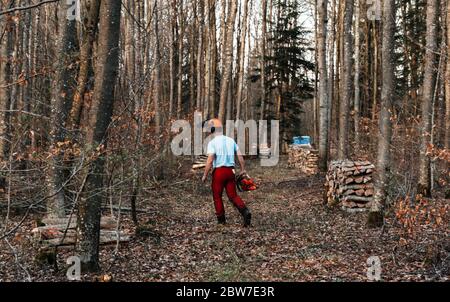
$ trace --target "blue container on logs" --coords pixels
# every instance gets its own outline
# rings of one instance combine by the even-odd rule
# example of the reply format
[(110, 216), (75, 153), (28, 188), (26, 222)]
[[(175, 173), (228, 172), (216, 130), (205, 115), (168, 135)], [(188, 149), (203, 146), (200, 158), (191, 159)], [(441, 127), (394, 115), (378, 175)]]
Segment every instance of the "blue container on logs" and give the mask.
[(310, 136), (296, 136), (298, 137), (293, 137), (293, 144), (296, 145), (306, 145), (311, 144), (311, 140)]

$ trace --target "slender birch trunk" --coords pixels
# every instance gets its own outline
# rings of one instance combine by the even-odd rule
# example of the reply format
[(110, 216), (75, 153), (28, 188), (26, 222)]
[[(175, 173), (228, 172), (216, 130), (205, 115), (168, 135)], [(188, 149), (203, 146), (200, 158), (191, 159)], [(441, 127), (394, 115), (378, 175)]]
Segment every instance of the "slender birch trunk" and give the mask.
[(329, 146), (328, 134), (329, 128), (328, 110), (329, 110), (328, 81), (326, 53), (327, 25), (327, 18), (328, 0), (318, 0), (318, 45), (317, 49), (318, 53), (318, 60), (320, 80), (319, 85), (319, 105), (320, 109), (319, 116), (320, 120), (319, 127), (319, 166), (322, 171), (326, 171), (327, 169)]
[(426, 33), (425, 69), (423, 85), (423, 91), (421, 108), (422, 114), (422, 121), (420, 127), (420, 151), (419, 170), (418, 193), (422, 194), (427, 197), (431, 196), (431, 179), (430, 158), (427, 154), (427, 151), (430, 145), (432, 128), (432, 113), (433, 115), (432, 105), (434, 94), (436, 75), (435, 69), (437, 45), (437, 33), (438, 11), (438, 0), (427, 0), (426, 21), (427, 28)]

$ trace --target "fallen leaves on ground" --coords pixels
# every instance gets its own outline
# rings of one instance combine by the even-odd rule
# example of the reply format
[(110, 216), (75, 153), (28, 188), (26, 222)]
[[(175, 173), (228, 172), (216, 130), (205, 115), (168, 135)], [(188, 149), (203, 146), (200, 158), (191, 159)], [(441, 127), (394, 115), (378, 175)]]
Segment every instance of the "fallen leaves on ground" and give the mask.
[[(403, 248), (400, 242), (400, 227), (395, 222), (393, 214), (389, 216), (384, 229), (367, 229), (366, 224), (366, 213), (347, 213), (335, 208), (327, 208), (322, 203), (323, 181), (322, 176), (306, 176), (283, 165), (271, 168), (257, 167), (255, 162), (249, 170), (259, 185), (259, 190), (242, 194), (253, 214), (253, 227), (244, 229), (239, 214), (224, 197), (228, 223), (225, 227), (216, 224), (213, 204), (208, 185), (199, 183), (198, 177), (170, 189), (165, 188), (148, 192), (139, 203), (139, 208), (147, 212), (139, 214), (139, 220), (152, 230), (151, 235), (146, 237), (136, 236), (130, 242), (119, 246), (117, 254), (112, 246), (101, 248), (101, 259), (102, 271), (96, 274), (84, 274), (82, 280), (93, 281), (98, 280), (98, 276), (108, 276), (107, 280), (122, 281), (367, 281), (367, 260), (371, 255), (380, 257), (382, 270), (381, 277), (383, 281), (402, 281), (449, 280), (449, 250), (439, 256), (440, 262), (430, 265), (420, 251), (421, 247), (433, 244), (432, 236), (428, 242), (418, 242), (415, 248)], [(0, 281), (24, 281), (27, 269), (33, 281), (65, 281), (65, 259), (75, 253), (67, 250), (58, 253), (58, 267), (38, 265), (33, 258), (37, 249), (30, 234), (32, 219), (20, 227), (15, 238), (10, 241), (16, 251), (18, 261), (4, 241), (0, 242)], [(123, 213), (122, 229), (135, 231), (128, 213)]]

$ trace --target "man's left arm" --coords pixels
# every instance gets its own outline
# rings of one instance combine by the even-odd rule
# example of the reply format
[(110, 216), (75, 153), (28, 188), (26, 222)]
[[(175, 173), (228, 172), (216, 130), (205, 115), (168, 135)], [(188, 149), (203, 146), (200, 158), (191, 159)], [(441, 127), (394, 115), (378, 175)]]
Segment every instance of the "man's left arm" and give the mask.
[(241, 173), (244, 173), (245, 171), (245, 163), (243, 155), (239, 149), (238, 148), (236, 152), (238, 160), (240, 165), (241, 171)]

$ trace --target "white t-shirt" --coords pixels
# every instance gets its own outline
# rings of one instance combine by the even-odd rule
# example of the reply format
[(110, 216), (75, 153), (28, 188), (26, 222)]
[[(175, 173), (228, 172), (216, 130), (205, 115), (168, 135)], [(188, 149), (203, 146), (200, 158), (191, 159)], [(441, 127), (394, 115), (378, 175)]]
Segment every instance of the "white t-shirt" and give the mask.
[(207, 150), (208, 155), (215, 154), (215, 158), (213, 162), (213, 168), (222, 167), (234, 167), (235, 163), (235, 153), (239, 150), (238, 146), (235, 141), (231, 138), (224, 135), (218, 135), (208, 143)]

